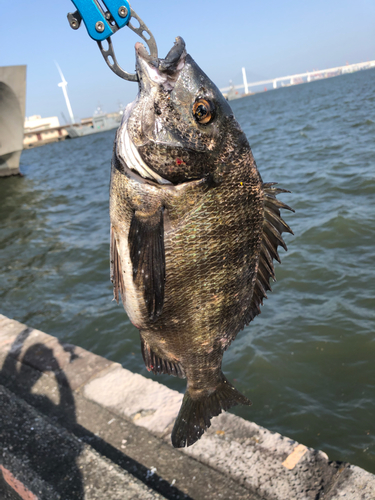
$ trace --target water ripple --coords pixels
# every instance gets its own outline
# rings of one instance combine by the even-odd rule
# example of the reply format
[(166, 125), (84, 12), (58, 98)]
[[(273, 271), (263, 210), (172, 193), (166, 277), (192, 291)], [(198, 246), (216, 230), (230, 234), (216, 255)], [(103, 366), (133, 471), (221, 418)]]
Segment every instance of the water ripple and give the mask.
[[(374, 254), (375, 228), (375, 89), (373, 85), (375, 69), (250, 96), (230, 103), (249, 140), (262, 177), (292, 191), (279, 197), (296, 210), (295, 214), (284, 214), (296, 237), (287, 235), (288, 253), (281, 251), (282, 265), (276, 265), (277, 280), (259, 316), (238, 337), (224, 357), (224, 372), (253, 402), (252, 408), (236, 407), (236, 413), (306, 444), (326, 451), (332, 459), (347, 460), (375, 473), (375, 340), (375, 258)], [(0, 179), (0, 231), (1, 309), (2, 313), (117, 361), (130, 369), (151, 377), (145, 370), (140, 352), (138, 331), (128, 321), (122, 309), (113, 302), (108, 266), (109, 236), (108, 200), (109, 170), (114, 135), (114, 131), (25, 151), (21, 157), (25, 178)], [(182, 391), (185, 382), (161, 375), (157, 380)]]

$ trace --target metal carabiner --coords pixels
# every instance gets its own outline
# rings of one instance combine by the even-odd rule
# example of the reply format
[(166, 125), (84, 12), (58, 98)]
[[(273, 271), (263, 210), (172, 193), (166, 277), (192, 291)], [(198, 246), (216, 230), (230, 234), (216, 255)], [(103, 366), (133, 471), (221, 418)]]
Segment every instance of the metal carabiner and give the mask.
[[(120, 29), (126, 25), (133, 31), (141, 37), (148, 46), (151, 56), (157, 58), (158, 54), (155, 40), (151, 32), (142, 20), (131, 7), (127, 0), (101, 0), (101, 4), (96, 0), (71, 0), (77, 9), (75, 13), (69, 13), (67, 17), (70, 25), (75, 30), (79, 28), (82, 20), (83, 20), (90, 37), (97, 41), (100, 50), (108, 66), (115, 74), (124, 79), (130, 81), (138, 81), (138, 77), (136, 73), (132, 74), (127, 72), (120, 67), (116, 59), (111, 39), (110, 37)], [(133, 17), (140, 23), (137, 29), (130, 21)], [(106, 39), (108, 43), (108, 49), (104, 49), (102, 43)], [(102, 5), (107, 9), (105, 11)]]
[[(98, 41), (99, 48), (107, 64), (113, 72), (125, 80), (134, 81), (138, 81), (138, 76), (136, 73), (132, 74), (125, 71), (118, 64), (115, 56), (111, 38), (107, 38), (108, 44), (108, 50), (104, 49), (101, 41)], [(137, 29), (131, 24), (130, 19), (127, 25), (131, 30), (137, 34), (144, 40), (148, 47), (151, 57), (158, 58), (158, 54), (156, 42), (151, 32), (145, 24), (130, 6), (131, 18), (135, 18), (139, 22), (139, 26)], [(145, 36), (144, 33), (149, 35), (148, 40)], [(113, 61), (113, 64), (110, 59), (111, 57)]]

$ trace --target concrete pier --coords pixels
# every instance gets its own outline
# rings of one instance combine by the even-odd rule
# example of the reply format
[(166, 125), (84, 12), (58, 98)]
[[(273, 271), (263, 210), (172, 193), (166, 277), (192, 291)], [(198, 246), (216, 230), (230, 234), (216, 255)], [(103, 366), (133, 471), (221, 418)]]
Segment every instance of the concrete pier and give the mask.
[(23, 147), (23, 139), (25, 108), (26, 86), (26, 66), (6, 66), (0, 68), (0, 177), (19, 174), (19, 163), (21, 154)]
[(156, 382), (129, 371), (119, 365), (76, 346), (66, 344), (47, 334), (0, 315), (0, 472), (0, 498), (36, 500), (73, 499), (181, 499), (316, 500), (375, 500), (375, 476), (358, 467), (346, 463), (330, 461), (324, 452), (309, 448), (292, 440), (228, 413), (213, 419), (211, 427), (200, 440), (190, 448), (175, 450), (170, 443), (170, 432), (183, 395)]

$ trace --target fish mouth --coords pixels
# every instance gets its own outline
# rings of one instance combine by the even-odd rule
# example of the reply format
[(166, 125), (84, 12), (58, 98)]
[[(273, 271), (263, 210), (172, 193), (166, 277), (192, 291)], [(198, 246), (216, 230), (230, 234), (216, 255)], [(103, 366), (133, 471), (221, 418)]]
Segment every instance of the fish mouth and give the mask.
[(180, 73), (184, 66), (186, 57), (185, 42), (181, 37), (177, 37), (173, 46), (164, 59), (153, 58), (147, 51), (143, 44), (139, 42), (135, 43), (136, 59), (136, 70), (138, 75), (141, 88), (148, 88), (156, 84), (163, 87), (165, 90), (169, 91), (173, 89)]

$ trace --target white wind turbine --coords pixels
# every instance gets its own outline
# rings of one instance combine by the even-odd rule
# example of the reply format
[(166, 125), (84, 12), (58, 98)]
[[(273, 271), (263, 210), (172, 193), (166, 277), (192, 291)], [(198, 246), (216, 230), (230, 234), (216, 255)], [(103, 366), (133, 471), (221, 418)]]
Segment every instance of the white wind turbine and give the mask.
[(67, 83), (63, 74), (57, 62), (55, 62), (55, 63), (60, 74), (62, 81), (57, 86), (61, 87), (64, 95), (70, 118), (72, 124), (76, 123), (75, 122), (75, 121), (72, 109), (67, 92)]

